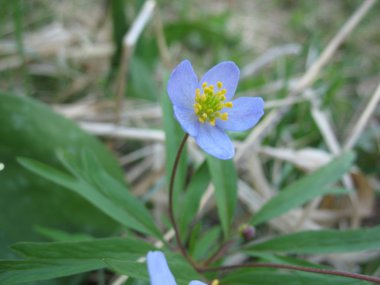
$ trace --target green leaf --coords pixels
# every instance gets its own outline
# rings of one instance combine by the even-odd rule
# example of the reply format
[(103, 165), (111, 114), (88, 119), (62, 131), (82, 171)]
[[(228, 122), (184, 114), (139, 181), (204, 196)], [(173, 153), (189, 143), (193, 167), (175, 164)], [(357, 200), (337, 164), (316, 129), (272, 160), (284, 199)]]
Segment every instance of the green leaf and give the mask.
[(211, 176), (212, 182), (215, 187), (215, 194), (219, 217), (221, 221), (222, 227), (225, 237), (228, 237), (230, 228), (232, 221), (236, 205), (237, 199), (237, 175), (236, 170), (234, 164), (232, 160), (220, 160), (210, 156), (207, 156), (207, 160)]
[(129, 237), (127, 238), (112, 238), (96, 239), (84, 241), (58, 242), (41, 243), (31, 242), (23, 242), (12, 245), (10, 248), (28, 258), (52, 260), (74, 259), (77, 260), (98, 259), (111, 258), (118, 258), (134, 260), (142, 255), (145, 256), (148, 251), (154, 249), (153, 246), (141, 240)]
[(12, 249), (27, 258), (26, 260), (7, 260), (0, 261), (0, 284), (17, 284), (25, 282), (44, 280), (81, 273), (105, 267), (104, 259), (109, 258), (121, 259), (126, 262), (133, 263), (139, 258), (146, 255), (148, 251), (153, 250), (153, 246), (141, 240), (130, 238), (106, 238), (85, 241), (41, 243), (25, 242), (12, 245)]
[[(95, 172), (83, 174), (79, 167), (67, 156), (60, 156), (62, 161), (69, 170), (76, 174), (76, 178), (62, 172), (47, 165), (25, 158), (19, 159), (19, 162), (25, 167), (31, 171), (78, 194), (116, 221), (125, 226), (132, 229), (161, 238), (161, 234), (156, 228), (148, 212), (136, 197), (135, 197), (117, 181), (97, 166), (97, 162), (92, 161), (93, 168), (90, 170)], [(93, 185), (95, 180), (97, 185)]]
[(93, 239), (93, 237), (89, 235), (80, 233), (74, 234), (59, 230), (45, 227), (37, 226), (35, 228), (38, 233), (47, 238), (53, 241), (80, 241), (89, 240)]
[(47, 280), (59, 277), (63, 277), (94, 270), (104, 267), (104, 263), (97, 260), (87, 260), (86, 262), (73, 260), (65, 260), (61, 261), (49, 260), (0, 260), (0, 284), (5, 285), (18, 284), (28, 282)]
[(345, 188), (333, 187), (335, 188), (324, 188), (322, 189), (323, 193), (324, 196), (324, 194), (337, 195), (335, 196), (342, 195), (346, 195), (350, 194), (352, 190)]
[(343, 231), (335, 230), (306, 231), (277, 237), (266, 241), (254, 243), (246, 248), (247, 252), (263, 251), (272, 252), (297, 253), (311, 253), (315, 254), (332, 253), (338, 253), (359, 251), (368, 250), (380, 250), (380, 226), (372, 228), (367, 229), (349, 230)]
[(252, 225), (257, 225), (275, 217), (279, 216), (296, 207), (300, 206), (306, 202), (309, 201), (318, 196), (328, 193), (332, 189), (324, 187), (327, 185), (335, 182), (345, 173), (350, 169), (354, 159), (354, 155), (352, 152), (348, 152), (334, 159), (330, 163), (287, 187), (280, 192), (263, 206), (253, 217), (251, 221)]
[(145, 281), (149, 281), (149, 278), (146, 265), (145, 263), (141, 263), (136, 261), (129, 261), (118, 259), (105, 259), (103, 262), (110, 268), (114, 271), (120, 274), (130, 276), (134, 278), (140, 279)]
[(313, 268), (320, 268), (331, 269), (326, 266), (322, 266), (303, 259), (297, 258), (291, 256), (277, 255), (275, 254), (262, 251), (248, 251), (250, 252), (246, 252), (252, 257), (259, 258), (259, 261), (270, 262), (270, 263), (281, 264), (286, 264), (300, 266)]
[(198, 167), (198, 168), (193, 175), (182, 200), (178, 221), (181, 236), (185, 236), (188, 234), (189, 228), (193, 219), (194, 219), (199, 208), (201, 198), (207, 187), (210, 182), (210, 176), (206, 160), (202, 165)]
[[(120, 182), (123, 182), (124, 178), (122, 171), (114, 157), (99, 140), (82, 130), (73, 122), (56, 113), (49, 107), (31, 98), (5, 94), (0, 92), (0, 154), (1, 162), (7, 166), (0, 174), (0, 257), (8, 257), (13, 253), (7, 248), (9, 244), (22, 240), (41, 240), (41, 236), (35, 232), (34, 226), (38, 225), (55, 228), (59, 225), (60, 230), (83, 232), (97, 236), (103, 236), (108, 233), (116, 231), (119, 225), (82, 198), (69, 191), (63, 191), (62, 187), (52, 183), (32, 173), (24, 168), (16, 161), (16, 157), (23, 156), (37, 160), (56, 168), (62, 168), (55, 155), (56, 149), (63, 149), (77, 156), (84, 147), (95, 154), (97, 159), (104, 167), (110, 175)], [(9, 201), (17, 201), (17, 203), (9, 203)]]
[(122, 284), (125, 285), (151, 285), (150, 281), (146, 280), (145, 280), (134, 278), (129, 275), (129, 277), (127, 281)]
[(220, 280), (221, 284), (241, 285), (245, 284), (254, 285), (272, 285), (276, 284), (287, 285), (359, 285), (367, 285), (370, 283), (368, 282), (343, 277), (303, 272), (292, 271), (287, 273), (281, 273), (277, 271), (269, 269), (253, 269), (244, 269), (229, 273), (226, 277)]
[(26, 242), (13, 245), (11, 248), (28, 259), (25, 260), (0, 261), (0, 284), (18, 284), (22, 282), (27, 282), (44, 280), (76, 274), (102, 268), (106, 266), (103, 260), (107, 258), (112, 258), (121, 259), (126, 262), (135, 262), (140, 256), (145, 256), (147, 252), (154, 249), (153, 246), (141, 240), (130, 238), (107, 238), (84, 241), (68, 242), (38, 243)]
[[(165, 144), (166, 150), (166, 169), (167, 185), (169, 185), (171, 175), (173, 166), (179, 147), (184, 136), (185, 135), (178, 122), (174, 119), (173, 108), (165, 89), (162, 93), (161, 100), (161, 106), (163, 113), (163, 117), (164, 129), (166, 136)], [(186, 146), (185, 146), (182, 153), (178, 166), (174, 184), (174, 192), (173, 199), (174, 205), (179, 205), (179, 201), (180, 193), (184, 191), (185, 186), (185, 182), (187, 170), (187, 161)], [(176, 214), (179, 209), (175, 209)]]
[(210, 257), (210, 255), (215, 252), (217, 247), (219, 243), (219, 241), (218, 240), (221, 234), (221, 230), (219, 226), (216, 226), (211, 229), (202, 235), (197, 241), (194, 248), (194, 252), (193, 255), (195, 260), (200, 260)]

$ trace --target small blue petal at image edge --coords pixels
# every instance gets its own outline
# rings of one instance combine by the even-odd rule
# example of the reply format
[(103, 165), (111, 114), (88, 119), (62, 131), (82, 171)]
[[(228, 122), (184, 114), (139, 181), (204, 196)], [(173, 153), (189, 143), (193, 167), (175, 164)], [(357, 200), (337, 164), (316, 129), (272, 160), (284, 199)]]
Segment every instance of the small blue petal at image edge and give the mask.
[[(148, 271), (150, 278), (151, 285), (175, 285), (177, 284), (172, 273), (171, 272), (167, 262), (164, 254), (160, 251), (150, 251), (147, 255), (147, 265)], [(208, 285), (202, 282), (194, 280), (189, 283), (189, 285)]]

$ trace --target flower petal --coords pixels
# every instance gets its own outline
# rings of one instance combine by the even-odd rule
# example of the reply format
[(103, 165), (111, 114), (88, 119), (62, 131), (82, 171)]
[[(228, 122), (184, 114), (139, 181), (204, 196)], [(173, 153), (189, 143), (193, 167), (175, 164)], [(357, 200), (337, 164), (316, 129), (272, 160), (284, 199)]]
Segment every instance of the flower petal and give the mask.
[(226, 133), (222, 130), (216, 126), (212, 126), (208, 123), (203, 123), (205, 124), (200, 124), (198, 134), (195, 138), (198, 145), (206, 152), (218, 158), (224, 160), (233, 158), (235, 152), (234, 147), (230, 139)]
[(224, 121), (220, 120), (217, 120), (216, 125), (222, 129), (233, 131), (243, 131), (248, 129), (254, 126), (264, 114), (264, 100), (260, 97), (242, 97), (233, 101), (233, 107), (230, 109), (226, 108), (222, 110), (228, 113), (228, 120)]
[(178, 121), (185, 132), (186, 132), (192, 136), (195, 137), (198, 133), (200, 123), (197, 116), (193, 110), (188, 109), (175, 106), (173, 106), (175, 116)]
[(174, 105), (184, 108), (192, 109), (193, 107), (195, 96), (195, 90), (198, 85), (198, 80), (189, 60), (184, 60), (174, 69), (169, 79), (167, 87), (168, 94), (170, 99)]
[(163, 253), (159, 251), (150, 251), (147, 256), (147, 265), (151, 283), (151, 285), (176, 285), (176, 282), (169, 268), (165, 257)]
[(195, 280), (193, 281), (192, 281), (188, 284), (191, 285), (207, 285), (207, 284), (200, 281)]
[(212, 68), (207, 72), (205, 74), (200, 81), (199, 88), (201, 87), (203, 82), (207, 82), (208, 85), (212, 84), (216, 87), (218, 81), (222, 82), (223, 86), (227, 91), (226, 95), (226, 99), (229, 101), (234, 96), (238, 83), (240, 75), (240, 71), (236, 64), (230, 61), (226, 61), (218, 64)]

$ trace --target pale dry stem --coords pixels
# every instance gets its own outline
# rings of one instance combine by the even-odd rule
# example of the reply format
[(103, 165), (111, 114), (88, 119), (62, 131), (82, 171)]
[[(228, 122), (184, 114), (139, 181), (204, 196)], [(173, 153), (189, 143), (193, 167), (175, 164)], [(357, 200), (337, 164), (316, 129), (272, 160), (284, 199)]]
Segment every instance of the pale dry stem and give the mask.
[(123, 40), (122, 61), (121, 62), (117, 80), (117, 88), (115, 104), (115, 122), (120, 124), (125, 93), (127, 82), (127, 77), (129, 64), (131, 57), (133, 54), (134, 48), (143, 30), (146, 26), (150, 19), (152, 18), (156, 3), (154, 0), (147, 0), (144, 4), (137, 17), (133, 23), (131, 27), (124, 37)]
[(380, 100), (380, 84), (379, 84), (376, 89), (369, 102), (354, 126), (349, 136), (344, 144), (343, 149), (346, 150), (352, 149), (355, 145), (357, 141), (362, 133), (369, 120)]
[[(320, 56), (305, 73), (297, 83), (290, 91), (289, 97), (293, 97), (304, 91), (308, 87), (318, 78), (323, 67), (328, 63), (344, 40), (345, 40), (364, 17), (371, 7), (375, 4), (376, 0), (365, 0), (359, 7), (338, 32), (332, 40), (328, 44)], [(277, 125), (283, 115), (287, 110), (287, 108), (282, 108), (272, 111), (255, 127), (238, 151), (236, 155), (236, 161), (241, 162), (246, 154), (255, 144), (259, 144), (263, 137)]]

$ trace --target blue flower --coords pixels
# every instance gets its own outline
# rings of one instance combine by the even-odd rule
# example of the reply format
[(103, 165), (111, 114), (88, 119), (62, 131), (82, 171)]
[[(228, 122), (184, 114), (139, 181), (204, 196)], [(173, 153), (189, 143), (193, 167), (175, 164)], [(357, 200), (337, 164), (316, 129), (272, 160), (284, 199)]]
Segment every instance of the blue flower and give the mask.
[(239, 79), (240, 72), (236, 64), (230, 61), (222, 62), (210, 69), (199, 82), (191, 64), (188, 60), (184, 60), (173, 71), (169, 79), (167, 89), (169, 97), (173, 105), (174, 113), (181, 126), (190, 136), (194, 137), (198, 145), (206, 152), (220, 159), (231, 159), (234, 155), (234, 148), (232, 143), (225, 131), (243, 131), (252, 127), (257, 123), (264, 113), (264, 103), (261, 97), (241, 97), (231, 101), (235, 93)]
[[(147, 265), (151, 283), (151, 285), (177, 285), (175, 280), (169, 268), (165, 257), (163, 253), (159, 251), (150, 251), (147, 255)], [(204, 283), (199, 281), (198, 281), (191, 281), (188, 285), (208, 285)]]

